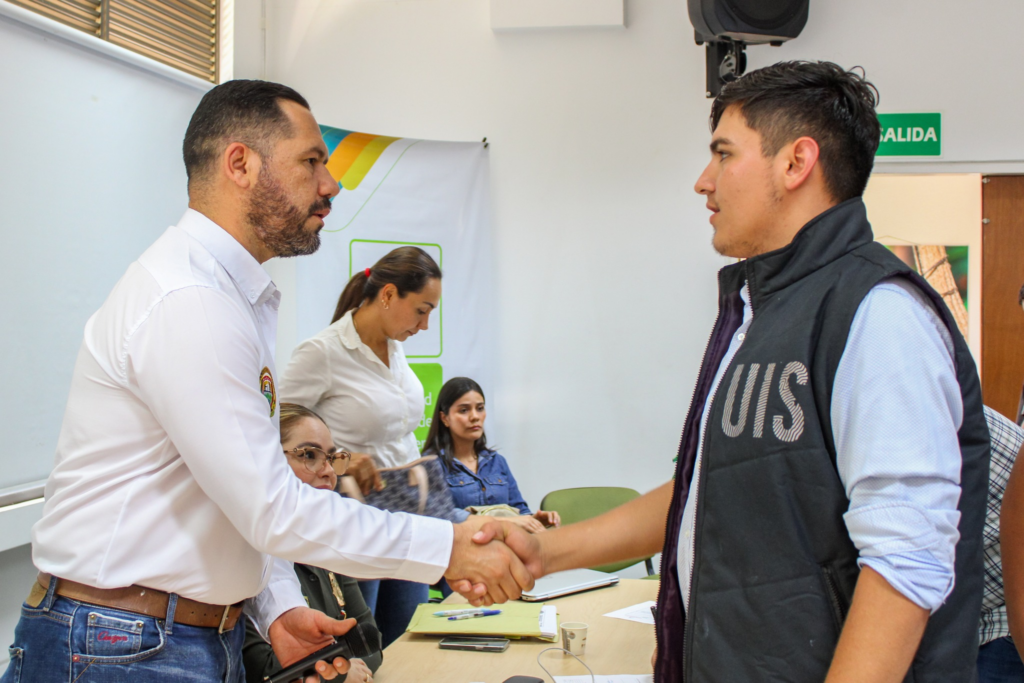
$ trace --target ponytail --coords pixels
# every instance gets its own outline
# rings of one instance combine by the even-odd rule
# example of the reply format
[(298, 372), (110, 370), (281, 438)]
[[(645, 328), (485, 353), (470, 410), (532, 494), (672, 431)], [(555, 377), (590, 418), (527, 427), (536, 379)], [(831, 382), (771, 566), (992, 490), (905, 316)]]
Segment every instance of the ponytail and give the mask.
[(366, 298), (363, 293), (369, 280), (364, 271), (359, 271), (352, 277), (343, 290), (338, 301), (331, 323), (337, 322), (349, 311), (358, 308)]
[(428, 253), (418, 247), (404, 246), (391, 251), (370, 268), (359, 271), (350, 279), (340, 296), (331, 323), (336, 322), (351, 310), (359, 308), (363, 303), (374, 298), (386, 284), (394, 284), (400, 297), (404, 297), (410, 292), (420, 292), (430, 279), (439, 279), (443, 276), (440, 269)]

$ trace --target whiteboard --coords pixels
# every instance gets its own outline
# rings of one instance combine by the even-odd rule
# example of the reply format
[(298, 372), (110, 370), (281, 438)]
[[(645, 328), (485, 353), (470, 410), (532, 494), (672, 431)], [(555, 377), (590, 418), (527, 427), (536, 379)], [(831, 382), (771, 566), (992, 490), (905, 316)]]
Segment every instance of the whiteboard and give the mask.
[(186, 181), (180, 146), (189, 119), (204, 92), (60, 39), (0, 16), (0, 187), (0, 317), (0, 489), (46, 478), (51, 468), (74, 363), (87, 318), (97, 309), (125, 270), (168, 226), (176, 223), (187, 206)]

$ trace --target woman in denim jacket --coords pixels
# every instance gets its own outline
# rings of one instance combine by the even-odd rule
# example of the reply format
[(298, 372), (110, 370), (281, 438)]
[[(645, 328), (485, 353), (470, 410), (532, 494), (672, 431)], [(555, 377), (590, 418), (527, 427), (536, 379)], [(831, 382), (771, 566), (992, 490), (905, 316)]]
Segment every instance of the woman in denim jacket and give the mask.
[(462, 521), (471, 514), (466, 508), (505, 504), (518, 510), (521, 515), (509, 519), (532, 533), (543, 531), (547, 526), (559, 526), (560, 520), (558, 513), (553, 511), (531, 512), (523, 497), (504, 457), (495, 451), (488, 450), (484, 430), (486, 409), (483, 391), (473, 379), (458, 377), (447, 381), (438, 394), (432, 422), (423, 450), (424, 454), (437, 454), (445, 471), (447, 482)]

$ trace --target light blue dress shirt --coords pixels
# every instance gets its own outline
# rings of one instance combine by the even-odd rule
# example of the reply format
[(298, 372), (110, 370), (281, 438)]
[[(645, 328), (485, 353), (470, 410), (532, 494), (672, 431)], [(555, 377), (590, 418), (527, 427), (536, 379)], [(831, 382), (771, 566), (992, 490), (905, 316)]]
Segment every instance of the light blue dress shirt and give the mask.
[[(837, 453), (837, 470), (851, 504), (844, 518), (851, 539), (860, 554), (859, 565), (869, 566), (915, 604), (934, 613), (953, 589), (955, 548), (958, 538), (961, 456), (957, 434), (962, 422), (963, 408), (954, 362), (951, 336), (928, 298), (900, 277), (877, 284), (862, 301), (853, 320), (847, 343), (836, 373), (830, 414)], [(684, 604), (688, 602), (693, 549), (692, 532), (698, 492), (693, 486), (686, 502), (680, 533), (678, 569)], [(740, 292), (744, 304), (743, 323), (734, 335), (714, 380), (715, 387), (744, 340), (753, 317), (747, 286)], [(694, 476), (698, 475), (707, 414), (702, 419)]]
[(851, 505), (844, 517), (851, 538), (860, 553), (859, 565), (871, 567), (915, 604), (935, 612), (953, 589), (955, 547), (958, 539), (961, 457), (957, 433), (962, 423), (963, 406), (953, 358), (953, 344), (948, 330), (924, 294), (902, 279), (893, 279), (875, 286), (858, 308), (835, 379), (831, 409), (838, 470)]

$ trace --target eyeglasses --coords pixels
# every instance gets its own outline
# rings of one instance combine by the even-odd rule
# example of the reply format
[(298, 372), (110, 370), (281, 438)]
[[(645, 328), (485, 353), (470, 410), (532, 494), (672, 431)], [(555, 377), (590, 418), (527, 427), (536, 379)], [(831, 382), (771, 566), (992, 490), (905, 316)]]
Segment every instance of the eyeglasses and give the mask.
[(329, 463), (337, 475), (344, 474), (352, 454), (344, 449), (333, 453), (328, 453), (318, 447), (304, 446), (285, 451), (286, 454), (302, 463), (309, 472), (316, 474), (322, 471), (325, 463)]

